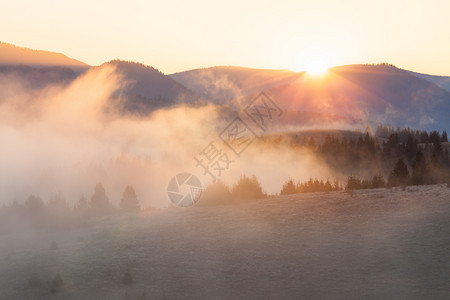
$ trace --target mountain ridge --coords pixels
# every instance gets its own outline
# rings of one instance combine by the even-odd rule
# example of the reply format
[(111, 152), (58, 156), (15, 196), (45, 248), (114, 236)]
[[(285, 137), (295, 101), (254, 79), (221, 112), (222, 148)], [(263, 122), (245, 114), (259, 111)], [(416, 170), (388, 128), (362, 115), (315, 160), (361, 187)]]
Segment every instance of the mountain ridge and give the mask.
[(113, 95), (117, 98), (125, 98), (123, 112), (141, 115), (146, 115), (156, 109), (168, 107), (182, 103), (187, 104), (209, 103), (226, 106), (238, 110), (255, 96), (262, 91), (268, 92), (287, 113), (290, 119), (286, 123), (321, 122), (325, 125), (338, 120), (360, 120), (377, 124), (382, 123), (393, 126), (426, 129), (450, 129), (450, 92), (446, 87), (450, 82), (450, 77), (422, 74), (402, 69), (390, 64), (355, 64), (333, 67), (323, 76), (314, 77), (305, 72), (296, 72), (289, 70), (263, 69), (235, 66), (218, 66), (189, 70), (166, 75), (154, 67), (140, 63), (120, 60), (113, 60), (96, 67), (92, 67), (77, 60), (73, 60), (62, 54), (51, 54), (65, 59), (62, 64), (60, 60), (52, 61), (54, 69), (45, 69), (50, 61), (44, 60), (27, 66), (27, 55), (23, 60), (19, 59), (20, 53), (53, 53), (49, 51), (31, 50), (3, 43), (18, 53), (14, 64), (5, 64), (6, 58), (0, 58), (0, 77), (13, 73), (17, 78), (25, 80), (26, 84), (38, 89), (55, 82), (60, 76), (62, 82), (67, 83), (81, 74), (70, 75), (66, 68), (75, 69), (71, 63), (84, 68), (100, 68), (107, 65), (113, 65), (127, 83)]
[(180, 103), (187, 103), (197, 99), (197, 95), (184, 86), (155, 68), (141, 63), (118, 60), (112, 60), (95, 68), (101, 68), (105, 66), (111, 65), (128, 83), (115, 92), (114, 97), (126, 99), (123, 109), (124, 111), (134, 113), (140, 115), (145, 115), (156, 109), (174, 105)]
[(0, 65), (6, 66), (7, 65), (26, 65), (36, 67), (50, 67), (57, 66), (70, 67), (77, 73), (81, 73), (91, 66), (79, 60), (73, 59), (62, 53), (43, 50), (36, 50), (25, 47), (21, 47), (8, 43), (0, 42)]

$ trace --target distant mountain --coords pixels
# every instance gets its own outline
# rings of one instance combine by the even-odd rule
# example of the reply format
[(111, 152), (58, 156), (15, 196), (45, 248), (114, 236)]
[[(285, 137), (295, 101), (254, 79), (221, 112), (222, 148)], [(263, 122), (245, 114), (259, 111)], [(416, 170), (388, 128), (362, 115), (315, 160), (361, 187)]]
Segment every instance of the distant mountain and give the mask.
[[(111, 104), (124, 113), (130, 113), (140, 115), (145, 115), (156, 109), (175, 105), (181, 103), (195, 103), (198, 99), (197, 95), (173, 79), (163, 74), (155, 68), (138, 63), (115, 60), (93, 68), (102, 68), (108, 66), (113, 66), (115, 70), (121, 77), (122, 84), (114, 94)], [(9, 98), (13, 98), (19, 94), (28, 93), (34, 95), (47, 87), (55, 84), (60, 85), (67, 85), (77, 78), (82, 75), (76, 74), (72, 67), (63, 66), (57, 66), (47, 67), (43, 60), (41, 63), (34, 61), (32, 66), (24, 64), (31, 61), (25, 59), (24, 61), (14, 61), (19, 64), (13, 65), (0, 65), (0, 100)], [(43, 51), (41, 53), (51, 53)]]
[(291, 82), (297, 79), (303, 73), (298, 73), (288, 70), (281, 70), (259, 69), (229, 66), (221, 66), (209, 68), (198, 69), (172, 74), (169, 76), (193, 91), (201, 97), (209, 101), (222, 104), (226, 103), (230, 100), (240, 97), (246, 97), (251, 96), (263, 90), (269, 90), (277, 86)]
[[(77, 78), (83, 72), (88, 70), (91, 66), (60, 53), (18, 47), (7, 43), (0, 43), (0, 100), (12, 97), (20, 93), (28, 92), (34, 94), (53, 84), (67, 85)], [(192, 103), (198, 100), (196, 94), (168, 76), (163, 74), (155, 68), (138, 63), (115, 60), (97, 67), (113, 66), (122, 77), (123, 84), (114, 95), (113, 100), (122, 100), (110, 104), (120, 104), (122, 112), (144, 115), (155, 109), (174, 105), (180, 103)]]
[[(347, 96), (348, 101), (352, 102), (356, 109), (360, 109), (361, 117), (366, 120), (381, 122), (398, 126), (428, 129), (437, 129), (441, 130), (450, 128), (450, 93), (433, 83), (421, 78), (412, 75), (407, 71), (385, 64), (379, 65), (353, 65), (334, 68), (330, 70), (336, 77), (335, 83), (341, 82), (340, 88), (332, 90), (341, 92), (339, 96), (330, 92), (334, 100)], [(344, 111), (348, 114), (352, 111)], [(340, 111), (337, 106), (336, 111)]]
[(198, 99), (197, 95), (170, 77), (162, 73), (153, 67), (144, 65), (140, 63), (122, 61), (118, 60), (113, 60), (98, 67), (113, 66), (117, 72), (122, 76), (122, 80), (125, 84), (116, 91), (114, 97), (126, 100), (123, 107), (124, 111), (136, 114), (147, 114), (155, 109), (171, 106), (180, 103), (195, 103)]
[(9, 98), (25, 94), (31, 95), (55, 84), (62, 86), (66, 85), (73, 81), (78, 76), (71, 68), (65, 67), (40, 67), (40, 68), (21, 65), (14, 66), (0, 66), (0, 101)]
[(80, 61), (70, 58), (65, 55), (60, 53), (38, 50), (34, 50), (27, 48), (20, 47), (7, 43), (0, 42), (0, 66), (25, 65), (33, 67), (67, 67), (73, 69), (77, 73), (83, 72), (91, 66), (88, 65)]
[[(297, 73), (289, 70), (271, 70), (226, 66), (198, 69), (167, 75), (152, 67), (138, 63), (115, 60), (97, 67), (113, 66), (122, 77), (122, 85), (115, 93), (111, 105), (120, 105), (121, 112), (141, 115), (145, 115), (158, 108), (168, 107), (182, 103), (194, 104), (213, 103), (227, 106), (231, 109), (242, 109), (258, 92), (265, 91), (285, 111), (284, 119), (279, 123), (320, 127), (324, 128), (337, 127), (344, 129), (346, 125), (383, 123), (394, 126), (422, 129), (450, 130), (450, 77), (426, 75), (400, 69), (388, 64), (372, 65), (350, 65), (331, 68), (325, 76), (311, 76), (304, 72)], [(26, 49), (0, 42), (0, 99), (9, 97), (19, 90), (39, 91), (51, 84), (68, 84), (78, 77), (80, 72), (87, 69), (91, 66), (58, 53)]]
[(446, 76), (429, 75), (425, 74), (418, 73), (410, 71), (408, 71), (412, 74), (417, 77), (423, 78), (424, 79), (435, 84), (440, 87), (450, 92), (450, 77)]
[(327, 74), (321, 77), (310, 76), (305, 73), (297, 73), (289, 71), (252, 69), (233, 67), (219, 67), (195, 70), (170, 75), (201, 95), (207, 97), (212, 101), (223, 100), (237, 95), (251, 98), (261, 91), (265, 91), (271, 95), (276, 103), (288, 112), (284, 115), (289, 118), (284, 122), (308, 125), (316, 123), (325, 127), (332, 123), (359, 123), (370, 124), (383, 123), (395, 126), (407, 126), (415, 128), (432, 129), (450, 129), (450, 92), (442, 88), (434, 83), (388, 64), (378, 65), (351, 65), (332, 68)]

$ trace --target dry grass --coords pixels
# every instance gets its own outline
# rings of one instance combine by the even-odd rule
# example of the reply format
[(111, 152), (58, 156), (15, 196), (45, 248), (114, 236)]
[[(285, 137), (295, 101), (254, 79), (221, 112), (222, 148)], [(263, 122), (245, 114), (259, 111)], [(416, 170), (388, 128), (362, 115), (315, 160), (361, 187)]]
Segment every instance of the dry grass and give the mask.
[[(353, 198), (343, 192), (290, 195), (260, 200), (240, 205), (210, 206), (198, 206), (182, 209), (172, 209), (140, 219), (110, 218), (94, 221), (86, 227), (69, 231), (57, 236), (43, 233), (24, 233), (15, 236), (5, 235), (0, 237), (0, 293), (4, 299), (46, 299), (50, 297), (65, 299), (95, 298), (100, 299), (135, 299), (144, 296), (150, 299), (283, 299), (287, 298), (330, 299), (392, 298), (397, 299), (444, 299), (450, 295), (448, 280), (450, 273), (450, 189), (438, 185), (409, 188), (405, 191), (384, 189), (358, 190)], [(57, 293), (51, 294), (48, 288), (57, 273), (64, 279), (64, 285), (58, 285)], [(39, 274), (41, 284), (28, 286), (32, 274)], [(125, 270), (129, 270), (133, 284), (123, 284)], [(15, 250), (6, 260), (7, 250), (12, 244)], [(58, 244), (57, 250), (48, 250), (53, 240)]]

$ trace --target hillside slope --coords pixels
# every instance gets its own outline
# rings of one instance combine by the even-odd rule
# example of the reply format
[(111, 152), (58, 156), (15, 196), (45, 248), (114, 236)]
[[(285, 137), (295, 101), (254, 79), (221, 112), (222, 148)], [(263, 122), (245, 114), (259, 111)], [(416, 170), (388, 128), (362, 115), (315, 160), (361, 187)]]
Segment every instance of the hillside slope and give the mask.
[(214, 103), (222, 104), (239, 97), (244, 97), (253, 96), (261, 91), (270, 89), (279, 85), (291, 82), (302, 75), (289, 70), (279, 70), (257, 69), (229, 66), (219, 66), (208, 68), (191, 70), (183, 72), (172, 74), (170, 76), (202, 97)]
[(438, 86), (450, 92), (450, 77), (448, 76), (443, 76), (431, 75), (413, 72), (411, 70), (410, 73), (417, 77), (422, 78), (437, 85)]
[(52, 52), (40, 50), (33, 50), (28, 48), (20, 47), (7, 43), (0, 42), (0, 65), (24, 65), (36, 67), (52, 67), (57, 66), (64, 67), (68, 67), (72, 69), (77, 73), (84, 71), (90, 67), (89, 65), (76, 59), (70, 58), (61, 53)]
[[(242, 110), (260, 91), (265, 91), (286, 112), (278, 124), (309, 127), (346, 129), (356, 126), (377, 125), (381, 123), (399, 127), (409, 127), (428, 130), (450, 130), (450, 77), (425, 75), (399, 69), (394, 66), (386, 64), (374, 65), (350, 65), (331, 68), (324, 76), (312, 76), (303, 72), (298, 73), (287, 70), (271, 70), (226, 66), (192, 70), (168, 75), (164, 75), (155, 68), (138, 63), (115, 60), (95, 68), (112, 65), (122, 75), (124, 84), (113, 96), (127, 101), (121, 101), (123, 113), (146, 115), (155, 109), (173, 106), (181, 103), (198, 104), (211, 103), (225, 105), (233, 109)], [(0, 42), (0, 83), (3, 87), (0, 98), (16, 93), (15, 89), (31, 88), (33, 92), (53, 84), (67, 84), (90, 66), (59, 53), (27, 49)]]
[(16, 96), (26, 94), (29, 96), (50, 86), (55, 85), (65, 86), (74, 80), (77, 76), (75, 72), (70, 68), (66, 67), (34, 67), (22, 65), (17, 65), (13, 66), (0, 66), (0, 101), (5, 99), (12, 98)]
[(180, 103), (195, 103), (197, 96), (191, 91), (170, 77), (162, 73), (153, 67), (144, 65), (139, 63), (122, 61), (118, 60), (113, 60), (98, 67), (113, 66), (116, 72), (121, 75), (125, 84), (116, 92), (115, 97), (123, 97), (126, 101), (124, 109), (129, 112), (137, 114), (146, 114), (155, 109), (171, 106)]
[[(186, 209), (171, 209), (143, 218), (118, 217), (98, 220), (63, 233), (49, 232), (38, 235), (32, 232), (15, 235), (0, 235), (0, 269), (0, 292), (5, 299), (46, 299), (51, 296), (66, 299), (136, 299), (140, 298), (159, 299), (429, 299), (446, 299), (450, 293), (448, 282), (450, 271), (448, 252), (450, 245), (450, 189), (439, 186), (409, 187), (407, 191), (390, 191), (386, 189), (356, 191), (355, 198), (341, 192), (292, 195), (263, 200), (245, 204), (213, 207), (197, 206)], [(49, 282), (59, 273), (65, 283), (58, 292), (51, 294)], [(41, 277), (40, 286), (30, 287), (27, 281), (34, 273)], [(126, 271), (131, 272), (134, 284), (123, 286), (122, 281)]]
[[(219, 102), (236, 97), (245, 97), (248, 101), (257, 94), (262, 91), (269, 93), (277, 104), (285, 109), (289, 118), (288, 123), (311, 125), (315, 122), (323, 125), (337, 122), (351, 124), (355, 123), (370, 124), (384, 123), (394, 126), (444, 130), (450, 128), (450, 92), (429, 81), (414, 75), (407, 71), (399, 69), (391, 65), (382, 64), (380, 65), (351, 65), (332, 68), (323, 76), (311, 76), (306, 73), (295, 73), (290, 71), (246, 69), (235, 67), (221, 67), (195, 70), (170, 75), (175, 79), (214, 102)], [(310, 119), (309, 115), (315, 116)]]

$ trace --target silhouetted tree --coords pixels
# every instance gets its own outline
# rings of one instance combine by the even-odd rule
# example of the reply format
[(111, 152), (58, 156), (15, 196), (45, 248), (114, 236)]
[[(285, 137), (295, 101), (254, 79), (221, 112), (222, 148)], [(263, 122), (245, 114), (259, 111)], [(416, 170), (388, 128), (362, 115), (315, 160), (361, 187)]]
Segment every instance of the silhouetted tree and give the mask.
[(236, 184), (233, 188), (231, 193), (233, 198), (238, 199), (245, 200), (249, 200), (261, 198), (265, 196), (263, 192), (260, 184), (255, 175), (251, 177), (246, 177), (248, 176), (243, 175)]
[(429, 136), (427, 132), (426, 131), (422, 131), (424, 132), (421, 132), (420, 138), (420, 142), (423, 143), (428, 143), (429, 141)]
[(408, 134), (407, 141), (405, 147), (405, 154), (407, 158), (409, 163), (411, 163), (416, 155), (417, 151), (417, 143), (413, 138), (412, 134)]
[[(447, 175), (450, 170), (446, 170), (440, 159), (440, 158), (435, 155), (432, 155), (430, 159), (429, 167), (427, 169), (428, 172), (426, 174), (426, 180), (425, 184), (441, 183), (445, 183), (447, 180)], [(445, 159), (442, 160), (445, 161)]]
[(140, 210), (140, 206), (134, 189), (132, 186), (127, 186), (124, 191), (122, 197), (120, 201), (120, 208), (125, 211), (130, 212), (136, 212)]
[(27, 211), (34, 214), (43, 212), (45, 207), (44, 203), (40, 197), (39, 196), (31, 195), (30, 195), (25, 202), (24, 209)]
[(311, 136), (308, 143), (308, 147), (313, 150), (317, 149), (316, 148), (316, 143), (314, 137)]
[(41, 198), (39, 196), (31, 195), (30, 195), (25, 202), (24, 207), (23, 205), (25, 221), (30, 222), (30, 225), (40, 227), (44, 225), (45, 217), (44, 219), (45, 211), (45, 205)]
[(228, 204), (233, 202), (231, 195), (230, 189), (222, 180), (217, 180), (217, 181), (209, 185), (203, 190), (198, 202), (199, 205), (209, 205)]
[(339, 182), (336, 178), (333, 183), (333, 190), (338, 191), (342, 189), (340, 184), (339, 183)]
[(78, 210), (82, 211), (88, 209), (88, 204), (86, 198), (87, 197), (82, 196), (79, 200), (75, 205), (75, 209)]
[(411, 181), (413, 185), (422, 185), (426, 183), (428, 179), (429, 174), (428, 173), (428, 168), (425, 157), (422, 152), (422, 151), (419, 150), (417, 154), (414, 162), (412, 166), (412, 172)]
[(405, 186), (407, 182), (409, 174), (408, 168), (406, 164), (404, 163), (403, 159), (400, 158), (397, 162), (392, 171), (389, 180), (389, 185), (392, 186), (399, 186), (397, 185)]
[(333, 189), (333, 187), (330, 181), (328, 180), (330, 179), (327, 179), (324, 185), (324, 191), (327, 192), (327, 193), (332, 191)]
[(356, 190), (357, 189), (361, 189), (361, 181), (357, 176), (351, 175), (349, 176), (348, 176), (346, 185), (345, 189), (348, 191)]
[(372, 187), (371, 181), (366, 179), (362, 179), (364, 180), (361, 180), (361, 187), (359, 188), (364, 189), (368, 189)]
[(448, 168), (450, 168), (450, 157), (448, 149), (445, 149), (443, 155), (443, 164)]
[(289, 179), (288, 181), (284, 183), (282, 188), (280, 192), (280, 195), (284, 195), (293, 194), (297, 192), (295, 183), (294, 182), (292, 179)]
[(93, 196), (91, 197), (90, 206), (95, 210), (105, 212), (111, 211), (112, 207), (110, 203), (109, 204), (109, 199), (106, 194), (105, 190), (102, 184), (103, 183), (98, 183), (95, 187)]
[(433, 145), (433, 154), (439, 156), (441, 155), (442, 151), (441, 138), (439, 132), (435, 131), (431, 131), (429, 136), (429, 140)]
[(58, 212), (62, 212), (68, 210), (69, 207), (68, 207), (67, 203), (63, 197), (58, 193), (51, 196), (47, 203), (47, 207), (51, 210)]
[(381, 175), (374, 175), (371, 182), (371, 187), (374, 188), (381, 188), (386, 186), (386, 183), (384, 177)]

